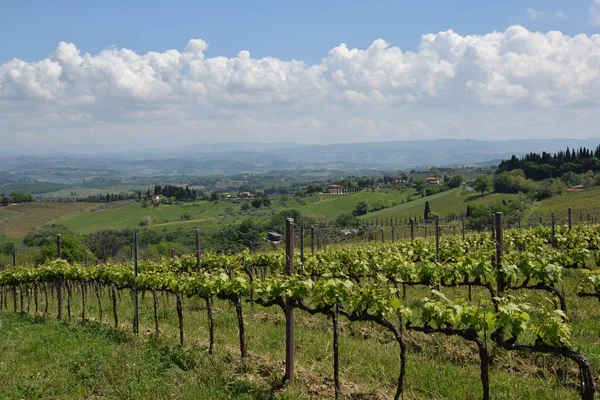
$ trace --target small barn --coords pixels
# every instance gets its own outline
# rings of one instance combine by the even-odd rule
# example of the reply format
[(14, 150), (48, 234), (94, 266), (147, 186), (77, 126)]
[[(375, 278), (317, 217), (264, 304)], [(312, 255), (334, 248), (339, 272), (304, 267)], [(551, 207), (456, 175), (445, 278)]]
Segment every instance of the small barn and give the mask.
[(268, 232), (267, 237), (267, 241), (268, 241), (273, 244), (279, 243), (283, 242), (284, 238), (285, 237), (281, 234), (277, 232)]

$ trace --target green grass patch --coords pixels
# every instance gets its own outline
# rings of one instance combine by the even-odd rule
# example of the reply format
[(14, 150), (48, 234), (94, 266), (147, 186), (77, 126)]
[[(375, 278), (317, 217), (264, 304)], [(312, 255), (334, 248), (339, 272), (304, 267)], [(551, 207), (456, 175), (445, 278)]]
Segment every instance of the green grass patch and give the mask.
[(539, 217), (548, 218), (553, 214), (558, 218), (563, 219), (567, 217), (569, 207), (573, 208), (573, 222), (580, 222), (582, 212), (584, 222), (588, 213), (597, 217), (597, 213), (600, 208), (600, 187), (594, 187), (577, 192), (565, 192), (559, 195), (534, 203), (528, 216), (537, 220)]
[(178, 348), (157, 340), (146, 342), (134, 337), (128, 333), (95, 323), (76, 325), (54, 322), (47, 322), (42, 319), (25, 315), (2, 313), (0, 317), (0, 333), (3, 339), (0, 343), (0, 350), (3, 356), (0, 362), (0, 397), (5, 399), (14, 398), (45, 398), (62, 399), (85, 398), (142, 399), (154, 398), (205, 399), (269, 399), (273, 396), (242, 375), (236, 374), (234, 365), (190, 348)]
[(0, 246), (5, 244), (8, 243), (13, 243), (16, 245), (18, 245), (22, 243), (22, 239), (18, 238), (12, 238), (4, 236), (0, 236)]
[(20, 215), (18, 214), (0, 209), (0, 220), (2, 220), (14, 217)]
[(461, 189), (453, 189), (415, 200), (402, 204), (375, 212), (369, 213), (361, 217), (363, 219), (384, 218), (382, 219), (397, 218), (401, 219), (413, 217), (422, 217), (425, 207), (425, 203), (429, 201), (431, 212), (443, 216), (454, 213), (459, 214), (466, 212), (468, 204), (482, 204), (489, 205), (499, 203), (503, 200), (509, 200), (518, 199), (520, 195), (514, 194), (490, 193), (483, 195), (477, 194), (461, 195)]

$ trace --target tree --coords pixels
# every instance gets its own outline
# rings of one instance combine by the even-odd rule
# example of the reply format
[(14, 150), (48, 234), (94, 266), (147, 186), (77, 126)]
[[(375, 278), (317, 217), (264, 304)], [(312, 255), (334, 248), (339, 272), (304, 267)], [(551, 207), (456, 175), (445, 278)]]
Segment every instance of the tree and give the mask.
[(473, 186), (476, 191), (480, 191), (482, 195), (488, 190), (491, 189), (492, 184), (491, 179), (488, 175), (483, 174), (478, 176), (477, 177)]
[(342, 227), (352, 227), (357, 226), (357, 224), (359, 220), (353, 214), (349, 213), (344, 213), (346, 214), (341, 214), (336, 218), (335, 223), (337, 226)]
[(10, 197), (14, 203), (22, 203), (31, 202), (34, 200), (33, 199), (32, 195), (27, 193), (22, 193), (14, 192), (10, 194)]
[(257, 209), (262, 207), (263, 205), (263, 200), (261, 197), (257, 197), (253, 199), (252, 199), (251, 203), (252, 207), (256, 208)]
[(246, 248), (252, 243), (256, 243), (260, 242), (262, 230), (259, 224), (251, 219), (242, 221), (239, 226), (230, 226), (226, 228), (218, 235), (220, 240), (224, 243), (229, 243), (237, 249)]
[(463, 180), (463, 176), (460, 174), (455, 174), (448, 182), (448, 187), (451, 188), (456, 188), (460, 186), (462, 184)]
[(430, 211), (430, 206), (428, 201), (427, 200), (425, 204), (424, 215), (424, 220), (428, 220), (430, 215), (431, 209)]
[(263, 228), (267, 231), (276, 231), (281, 233), (285, 232), (286, 223), (286, 219), (290, 218), (294, 219), (295, 224), (300, 225), (304, 219), (302, 215), (299, 210), (293, 209), (288, 209), (282, 211), (275, 215), (270, 218), (270, 220), (265, 223)]
[(8, 197), (4, 196), (3, 195), (1, 202), (2, 206), (5, 207), (9, 205), (10, 203), (10, 199)]
[(414, 181), (415, 190), (420, 194), (423, 195), (425, 186), (425, 181), (422, 179), (418, 179)]
[(12, 254), (15, 250), (16, 249), (16, 245), (14, 243), (10, 242), (9, 242), (0, 247), (0, 253), (8, 254), (8, 255)]
[(266, 195), (262, 196), (262, 206), (269, 208), (271, 204), (271, 201), (269, 197), (265, 194)]
[(133, 232), (122, 230), (110, 230), (110, 229), (92, 233), (88, 235), (85, 241), (86, 244), (95, 255), (100, 259), (104, 260), (115, 257), (121, 249), (131, 244), (133, 240)]
[(218, 201), (219, 199), (219, 194), (215, 192), (214, 191), (211, 195), (210, 200), (213, 201)]
[(366, 214), (368, 211), (368, 205), (366, 201), (362, 201), (358, 203), (355, 209), (356, 210), (351, 211), (354, 216), (358, 216)]
[(324, 191), (323, 187), (319, 185), (313, 184), (309, 184), (306, 189), (306, 193), (309, 194), (320, 193)]
[(240, 208), (243, 212), (244, 211), (251, 209), (251, 204), (249, 202), (246, 202), (242, 203), (242, 204)]

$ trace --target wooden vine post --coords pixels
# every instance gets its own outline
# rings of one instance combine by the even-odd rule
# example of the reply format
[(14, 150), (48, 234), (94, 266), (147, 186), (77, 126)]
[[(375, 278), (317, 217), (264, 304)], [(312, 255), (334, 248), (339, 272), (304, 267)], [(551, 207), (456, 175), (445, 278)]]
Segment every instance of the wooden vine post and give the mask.
[(314, 254), (315, 246), (315, 229), (313, 225), (311, 228), (311, 253)]
[[(294, 311), (291, 297), (286, 299), (286, 367), (284, 380), (292, 384), (294, 380)], [(294, 273), (294, 220), (289, 217), (286, 221), (286, 274), (289, 276)]]
[(435, 232), (436, 252), (436, 260), (438, 259), (439, 253), (439, 236), (440, 231), (439, 220), (439, 216), (436, 215), (435, 218)]
[[(505, 284), (503, 275), (501, 271), (501, 267), (504, 250), (504, 237), (503, 214), (502, 212), (496, 212), (495, 215), (496, 253), (495, 262), (497, 277), (497, 297), (504, 297), (504, 292)], [(505, 339), (505, 332), (503, 328), (500, 332), (500, 337), (503, 342)]]
[(395, 240), (395, 225), (392, 224), (391, 227), (391, 238), (392, 244)]
[(414, 242), (415, 234), (415, 222), (414, 218), (411, 218), (410, 221), (410, 230), (411, 240), (413, 240)]
[(13, 267), (16, 267), (17, 264), (16, 259), (16, 248), (13, 249), (12, 259), (12, 263)]
[(200, 235), (200, 230), (196, 228), (195, 233), (196, 249), (195, 253), (196, 257), (196, 267), (199, 271), (201, 264), (201, 254)]
[(551, 219), (551, 226), (552, 238), (551, 236), (552, 243), (552, 247), (556, 247), (555, 232), (555, 226), (556, 218), (555, 220), (555, 215), (553, 212)]
[(462, 217), (462, 238), (464, 241), (465, 237), (465, 214), (463, 214)]
[(300, 251), (301, 263), (304, 264), (304, 221), (302, 221), (300, 228)]
[[(62, 293), (63, 279), (62, 275), (59, 275), (57, 281), (57, 300), (58, 306), (57, 315), (57, 319), (62, 319), (63, 298)], [(59, 261), (62, 257), (62, 244), (61, 235), (57, 233), (57, 258)]]
[(133, 244), (134, 252), (134, 303), (133, 329), (133, 334), (139, 334), (139, 298), (137, 284), (136, 280), (138, 275), (138, 243), (137, 230), (134, 234), (134, 246)]
[(572, 229), (572, 209), (570, 206), (568, 209), (568, 230), (571, 231)]

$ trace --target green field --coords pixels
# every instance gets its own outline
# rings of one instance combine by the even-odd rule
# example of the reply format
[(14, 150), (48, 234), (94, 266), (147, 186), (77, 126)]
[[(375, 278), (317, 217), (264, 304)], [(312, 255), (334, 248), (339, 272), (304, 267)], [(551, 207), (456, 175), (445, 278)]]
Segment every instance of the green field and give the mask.
[(11, 218), (17, 216), (18, 214), (0, 209), (0, 220)]
[(319, 216), (331, 221), (341, 214), (350, 212), (355, 209), (357, 204), (361, 201), (365, 201), (370, 205), (378, 201), (401, 203), (410, 194), (414, 194), (414, 191), (398, 191), (394, 190), (388, 191), (379, 191), (364, 191), (341, 195), (323, 195), (311, 197), (306, 200), (306, 205), (297, 205), (292, 202), (288, 207), (297, 209), (304, 214)]
[(584, 219), (586, 219), (588, 213), (597, 218), (600, 211), (600, 187), (595, 187), (577, 192), (567, 192), (535, 203), (527, 216), (534, 219), (541, 217), (546, 219), (551, 217), (554, 213), (558, 219), (563, 219), (567, 217), (569, 207), (573, 208), (573, 213), (572, 217), (574, 222), (580, 221), (580, 213), (584, 212)]
[[(196, 203), (188, 203), (181, 205), (161, 205), (156, 207), (152, 206), (144, 207), (137, 203), (132, 203), (125, 206), (107, 210), (97, 211), (84, 211), (74, 212), (61, 218), (52, 222), (64, 225), (77, 232), (83, 233), (87, 233), (103, 229), (121, 229), (133, 227), (139, 227), (142, 222), (148, 221), (148, 226), (155, 226), (172, 222), (180, 222), (182, 214), (186, 213), (190, 215), (192, 219), (199, 220), (213, 217), (224, 213), (226, 208), (232, 206), (226, 202), (198, 202)], [(240, 205), (236, 205), (238, 209)]]
[(7, 206), (3, 211), (9, 211), (13, 217), (10, 218), (0, 219), (0, 236), (4, 236), (14, 238), (23, 238), (29, 233), (37, 229), (46, 223), (50, 223), (61, 217), (71, 213), (91, 209), (98, 205), (87, 203), (79, 203), (73, 202), (69, 203), (49, 202), (36, 202), (32, 203), (26, 203)]
[[(315, 221), (332, 223), (339, 215), (351, 213), (360, 201), (366, 201), (370, 207), (379, 202), (396, 205), (359, 217), (364, 220), (397, 218), (401, 220), (415, 216), (421, 217), (427, 200), (432, 212), (442, 216), (464, 213), (469, 204), (482, 204), (489, 205), (520, 198), (517, 194), (488, 193), (482, 196), (478, 194), (463, 194), (459, 188), (422, 198), (417, 196), (414, 191), (384, 190), (364, 191), (341, 195), (315, 195), (299, 199), (291, 197), (284, 201), (278, 196), (271, 197), (272, 207), (240, 211), (241, 201), (232, 199), (215, 202), (201, 201), (190, 203), (142, 207), (139, 203), (132, 202), (98, 203), (70, 203), (42, 202), (11, 206), (0, 210), (0, 237), (19, 238), (45, 224), (62, 224), (79, 233), (88, 233), (105, 229), (120, 229), (142, 227), (164, 231), (186, 230), (198, 228), (204, 231), (218, 231), (229, 225), (236, 224), (248, 219), (263, 223), (282, 210), (295, 209)], [(549, 217), (553, 212), (559, 217), (566, 214), (567, 207), (572, 206), (575, 219), (580, 211), (593, 213), (600, 208), (600, 188), (594, 188), (580, 192), (566, 193), (534, 204), (525, 217)], [(190, 220), (181, 220), (184, 214), (189, 215)], [(407, 201), (409, 196), (416, 200)]]
[[(366, 201), (371, 204), (377, 201), (395, 202), (399, 203), (411, 192), (389, 191), (377, 191), (369, 192), (366, 191), (343, 195), (325, 195), (309, 196), (301, 201), (291, 198), (284, 202), (277, 197), (272, 197), (272, 207), (268, 209), (241, 211), (241, 202), (230, 200), (214, 202), (202, 201), (177, 205), (166, 205), (142, 207), (137, 203), (132, 203), (124, 206), (102, 211), (83, 210), (69, 214), (51, 222), (64, 225), (77, 232), (88, 233), (103, 229), (120, 229), (132, 227), (139, 227), (143, 221), (149, 221), (148, 227), (155, 229), (162, 229), (168, 231), (197, 227), (203, 230), (212, 231), (221, 229), (230, 224), (235, 224), (249, 218), (262, 223), (278, 212), (287, 209), (295, 209), (322, 222), (331, 221), (341, 214), (351, 212), (359, 201)], [(191, 220), (181, 221), (182, 214), (189, 214)]]
[(360, 218), (367, 220), (378, 218), (388, 219), (397, 217), (401, 219), (413, 217), (413, 216), (422, 217), (425, 208), (425, 204), (428, 200), (432, 212), (442, 216), (448, 215), (452, 213), (459, 214), (466, 212), (466, 209), (469, 204), (482, 204), (489, 205), (499, 203), (504, 199), (509, 200), (516, 199), (520, 196), (515, 194), (489, 193), (484, 195), (476, 194), (461, 195), (461, 189), (454, 189), (405, 203), (365, 215)]
[(43, 199), (68, 198), (84, 198), (88, 196), (99, 195), (105, 195), (109, 193), (113, 194), (126, 193), (139, 190), (144, 191), (155, 188), (153, 187), (155, 186), (146, 184), (147, 185), (123, 185), (109, 186), (100, 188), (72, 187), (52, 192), (47, 192), (40, 195)]
[(0, 246), (7, 243), (13, 243), (17, 245), (22, 243), (22, 239), (18, 238), (11, 238), (4, 236), (0, 236)]

